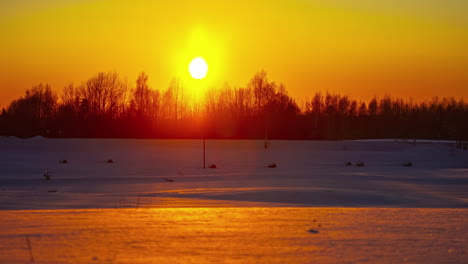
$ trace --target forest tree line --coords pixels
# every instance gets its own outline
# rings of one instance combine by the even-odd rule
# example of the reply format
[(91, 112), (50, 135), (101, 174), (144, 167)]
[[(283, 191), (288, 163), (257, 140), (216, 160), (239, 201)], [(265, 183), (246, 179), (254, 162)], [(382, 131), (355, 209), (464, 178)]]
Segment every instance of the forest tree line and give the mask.
[(0, 135), (7, 136), (29, 137), (37, 135), (61, 138), (77, 137), (136, 138), (178, 138), (281, 139), (324, 140), (384, 138), (419, 139), (446, 139), (468, 141), (468, 104), (461, 99), (449, 98), (435, 98), (429, 101), (415, 102), (392, 97), (374, 98), (367, 102), (355, 100), (345, 95), (317, 92), (300, 104), (289, 95), (284, 85), (269, 81), (265, 72), (261, 71), (254, 75), (245, 87), (235, 88), (212, 89), (206, 92), (204, 99), (195, 101), (188, 96), (182, 84), (177, 80), (172, 81), (166, 90), (151, 89), (148, 84), (148, 76), (144, 73), (140, 74), (134, 85), (128, 85), (117, 73), (99, 73), (78, 86), (72, 84), (65, 86), (59, 96), (48, 84), (40, 84), (26, 91), (23, 96), (11, 102), (0, 114)]

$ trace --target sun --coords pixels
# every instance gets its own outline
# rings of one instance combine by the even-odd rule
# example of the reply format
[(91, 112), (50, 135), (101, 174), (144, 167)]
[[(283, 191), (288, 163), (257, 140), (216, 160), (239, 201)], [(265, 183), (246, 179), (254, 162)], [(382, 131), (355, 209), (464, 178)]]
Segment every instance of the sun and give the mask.
[(191, 76), (195, 79), (203, 79), (206, 75), (208, 71), (208, 66), (205, 60), (201, 57), (196, 57), (190, 62), (189, 67), (189, 72)]

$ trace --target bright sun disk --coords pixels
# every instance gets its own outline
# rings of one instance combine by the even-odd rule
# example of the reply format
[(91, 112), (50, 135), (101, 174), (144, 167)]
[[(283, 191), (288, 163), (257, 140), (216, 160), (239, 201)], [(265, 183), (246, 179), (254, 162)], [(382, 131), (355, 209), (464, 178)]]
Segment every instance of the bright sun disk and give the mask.
[(203, 58), (199, 57), (195, 57), (190, 63), (189, 66), (189, 71), (192, 77), (196, 79), (203, 79), (206, 75), (208, 70), (208, 66), (206, 62)]

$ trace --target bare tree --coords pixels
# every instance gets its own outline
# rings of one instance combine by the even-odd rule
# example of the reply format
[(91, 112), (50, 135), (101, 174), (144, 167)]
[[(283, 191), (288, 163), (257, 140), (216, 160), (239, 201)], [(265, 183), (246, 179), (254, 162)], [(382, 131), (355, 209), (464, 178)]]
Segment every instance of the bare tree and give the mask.
[(81, 87), (81, 101), (85, 100), (88, 102), (90, 115), (98, 119), (103, 119), (107, 118), (112, 119), (116, 117), (119, 112), (120, 105), (122, 105), (125, 93), (125, 85), (119, 78), (118, 74), (114, 73), (99, 73), (88, 80), (85, 85)]
[(258, 113), (263, 112), (264, 108), (273, 97), (275, 93), (275, 84), (268, 82), (267, 76), (266, 72), (262, 70), (256, 74), (254, 76), (250, 81), (247, 88), (252, 88), (255, 100), (256, 110)]
[(148, 77), (143, 71), (138, 77), (136, 81), (136, 87), (133, 93), (133, 99), (132, 99), (135, 104), (137, 115), (146, 117), (149, 116), (150, 109), (152, 105), (151, 102), (152, 99), (151, 94), (151, 90), (147, 83), (148, 81)]

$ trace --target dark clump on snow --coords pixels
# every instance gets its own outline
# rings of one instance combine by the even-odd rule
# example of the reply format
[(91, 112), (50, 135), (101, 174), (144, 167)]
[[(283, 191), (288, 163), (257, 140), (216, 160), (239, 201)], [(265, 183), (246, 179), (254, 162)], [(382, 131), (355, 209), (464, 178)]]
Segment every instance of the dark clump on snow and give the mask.
[[(323, 226), (321, 224), (317, 224), (317, 228), (308, 230), (309, 233), (317, 234), (319, 233), (319, 229)], [(314, 221), (312, 222), (317, 223), (317, 220), (315, 219), (312, 220)]]
[(346, 166), (352, 166), (352, 163), (348, 161), (348, 162), (345, 163)]
[(356, 166), (361, 167), (367, 166), (366, 165), (364, 162), (360, 161), (356, 163)]
[(271, 163), (267, 165), (269, 166), (267, 167), (272, 168), (277, 168), (277, 164), (275, 163)]
[(63, 164), (67, 164), (68, 162), (65, 158), (64, 160), (60, 160), (59, 163)]
[(53, 193), (57, 192), (57, 190), (48, 190), (49, 193)]
[(49, 173), (48, 174), (48, 170), (45, 170), (45, 174), (44, 172), (43, 176), (45, 179), (46, 180), (51, 180), (51, 177)]
[(213, 164), (209, 166), (209, 168), (214, 169), (215, 169), (218, 167), (214, 164)]
[(164, 178), (165, 181), (170, 182), (174, 182), (174, 179), (168, 178)]
[(406, 163), (405, 163), (401, 166), (410, 167), (414, 165), (410, 162)]
[(115, 162), (111, 159), (109, 159), (105, 162), (109, 164), (111, 164)]

